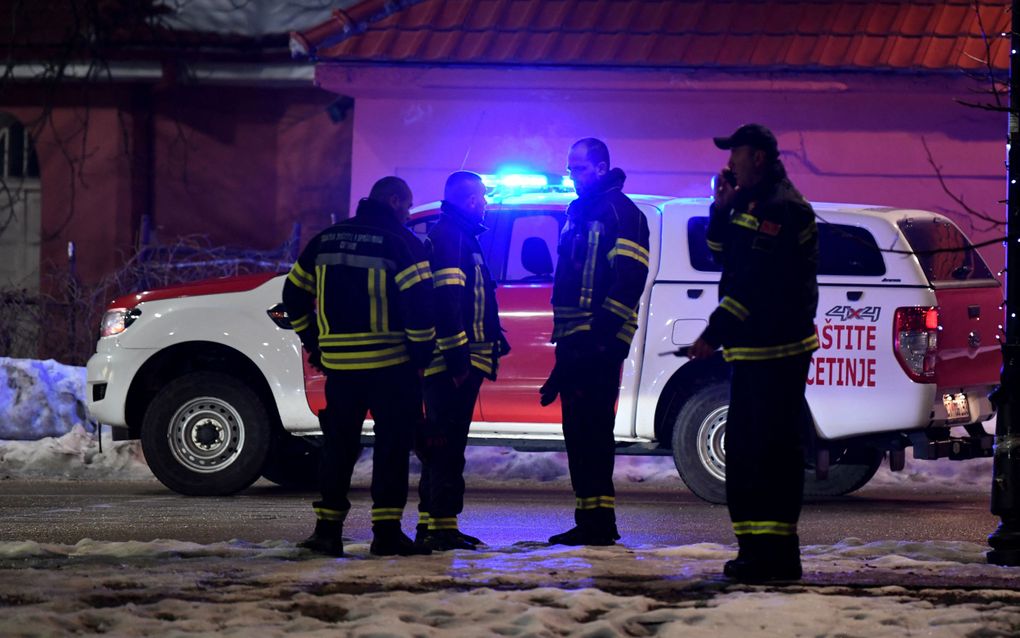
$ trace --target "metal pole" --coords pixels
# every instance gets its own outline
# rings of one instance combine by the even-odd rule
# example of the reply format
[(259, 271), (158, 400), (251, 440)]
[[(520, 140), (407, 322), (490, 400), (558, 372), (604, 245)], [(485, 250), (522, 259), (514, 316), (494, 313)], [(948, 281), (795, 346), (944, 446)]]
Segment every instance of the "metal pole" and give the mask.
[(1020, 47), (1020, 0), (1013, 0), (1011, 33), (1007, 185), (1007, 224), (1005, 290), (1005, 339), (1002, 347), (1003, 365), (999, 387), (991, 395), (998, 410), (994, 454), (993, 478), (991, 497), (991, 512), (1000, 518), (1000, 526), (987, 538), (992, 549), (987, 554), (988, 562), (999, 565), (1020, 566), (1020, 317), (1020, 224), (1020, 120), (1017, 112), (1020, 107), (1020, 57), (1017, 53)]

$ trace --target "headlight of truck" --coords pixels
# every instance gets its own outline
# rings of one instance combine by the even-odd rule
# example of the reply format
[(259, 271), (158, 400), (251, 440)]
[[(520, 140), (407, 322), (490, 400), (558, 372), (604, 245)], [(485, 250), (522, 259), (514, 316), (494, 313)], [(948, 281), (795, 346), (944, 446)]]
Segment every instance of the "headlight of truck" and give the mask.
[(140, 309), (134, 308), (129, 309), (123, 308), (114, 308), (106, 311), (101, 322), (100, 333), (100, 337), (104, 337), (113, 336), (121, 333), (134, 322), (134, 321), (141, 313)]

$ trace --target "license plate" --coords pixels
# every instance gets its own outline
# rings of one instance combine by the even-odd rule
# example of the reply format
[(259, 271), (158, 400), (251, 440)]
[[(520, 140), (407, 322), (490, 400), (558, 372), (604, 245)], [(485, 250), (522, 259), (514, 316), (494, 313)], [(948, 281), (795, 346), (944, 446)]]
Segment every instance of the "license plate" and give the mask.
[(943, 396), (943, 401), (949, 421), (970, 421), (969, 403), (965, 394), (961, 393), (957, 394), (947, 394)]

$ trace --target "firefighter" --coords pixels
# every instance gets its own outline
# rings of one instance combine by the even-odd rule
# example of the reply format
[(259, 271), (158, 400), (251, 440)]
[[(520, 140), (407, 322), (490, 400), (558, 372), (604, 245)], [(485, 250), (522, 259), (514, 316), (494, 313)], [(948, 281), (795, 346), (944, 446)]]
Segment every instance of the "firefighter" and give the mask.
[(422, 470), (419, 488), (420, 504), (416, 541), (433, 550), (476, 549), (482, 541), (459, 531), (457, 517), (463, 510), (465, 450), (469, 428), (482, 379), (495, 380), (498, 360), (509, 348), (502, 334), (495, 295), (495, 286), (485, 262), (477, 236), (486, 230), (482, 224), (486, 203), (486, 188), (480, 176), (471, 172), (459, 171), (450, 175), (446, 182), (439, 221), (430, 232), (427, 244), (434, 279), (437, 344), (431, 363), (425, 371), (424, 390), (426, 413), (426, 427), (418, 447)]
[(571, 545), (613, 545), (620, 537), (616, 526), (615, 493), (612, 477), (615, 458), (614, 421), (622, 364), (628, 354), (637, 326), (637, 310), (648, 272), (649, 231), (646, 219), (633, 202), (622, 193), (625, 174), (620, 168), (611, 168), (608, 147), (599, 139), (587, 138), (576, 142), (569, 151), (567, 168), (578, 196), (568, 207), (568, 225), (560, 240), (552, 299), (554, 319), (555, 367), (541, 391), (543, 406), (552, 402), (558, 392), (561, 400), (563, 432), (568, 455), (569, 474), (576, 499), (574, 528), (551, 537), (549, 543)]
[(367, 198), (360, 200), (355, 216), (325, 229), (310, 241), (289, 273), (282, 295), (292, 325), (299, 336), (311, 364), (326, 373), (326, 408), (318, 413), (324, 441), (319, 471), (321, 499), (312, 504), (317, 518), (314, 533), (299, 545), (325, 555), (342, 556), (342, 526), (351, 506), (348, 496), (353, 469), (361, 451), (360, 438), (366, 412), (370, 410), (375, 421), (371, 493), (373, 501), (371, 554), (383, 556), (427, 553), (401, 531), (401, 519), (408, 492), (409, 455), (415, 433), (423, 421), (420, 373), (430, 359), (435, 337), (432, 309), (432, 275), (423, 246), (405, 226), (413, 194), (400, 178), (385, 177), (376, 182)]
[(803, 441), (812, 422), (804, 395), (811, 353), (819, 347), (814, 324), (818, 295), (817, 279), (818, 238), (813, 209), (791, 183), (782, 164), (775, 135), (762, 125), (742, 125), (730, 137), (713, 138), (717, 148), (731, 151), (728, 164), (716, 179), (714, 201), (711, 207), (706, 241), (722, 265), (718, 307), (710, 316), (708, 327), (688, 350), (693, 359), (709, 357), (720, 344), (731, 369), (731, 391), (726, 434), (726, 486), (728, 507), (739, 548), (737, 559), (725, 563), (724, 575), (742, 582), (800, 579), (801, 573), (797, 527), (802, 501), (804, 473)]

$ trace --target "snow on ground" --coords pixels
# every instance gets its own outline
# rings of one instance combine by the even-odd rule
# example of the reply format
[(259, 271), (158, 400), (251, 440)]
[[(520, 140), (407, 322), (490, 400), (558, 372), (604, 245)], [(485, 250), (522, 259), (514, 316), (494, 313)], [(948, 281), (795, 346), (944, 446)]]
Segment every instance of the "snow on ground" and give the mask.
[[(314, 556), (283, 540), (254, 543), (235, 541), (203, 545), (168, 540), (145, 543), (81, 541), (74, 545), (45, 545), (29, 542), (0, 542), (0, 635), (23, 636), (105, 633), (120, 636), (172, 635), (281, 636), (286, 634), (373, 636), (712, 636), (1014, 636), (1020, 628), (1020, 594), (1010, 589), (1011, 571), (984, 564), (983, 546), (967, 543), (863, 543), (850, 539), (836, 545), (805, 548), (805, 582), (795, 585), (760, 587), (735, 585), (717, 578), (722, 562), (734, 556), (731, 547), (709, 544), (669, 547), (568, 548), (534, 543), (399, 559), (373, 558), (364, 543), (348, 545), (349, 558), (329, 559)], [(954, 581), (970, 584), (952, 590)]]
[[(960, 542), (864, 542), (851, 538), (836, 544), (803, 547), (805, 580), (797, 585), (757, 587), (732, 584), (720, 578), (722, 563), (734, 556), (734, 546), (705, 543), (673, 547), (620, 545), (606, 548), (573, 548), (529, 542), (401, 559), (372, 558), (365, 542), (347, 543), (345, 559), (323, 559), (282, 540), (234, 541), (204, 545), (169, 539), (146, 542), (80, 541), (72, 545), (43, 544), (26, 539), (0, 540), (0, 635), (13, 637), (103, 633), (120, 636), (177, 635), (200, 636), (492, 636), (749, 636), (1014, 636), (1020, 634), (1020, 594), (1013, 590), (1017, 571), (986, 564), (986, 545)], [(0, 360), (0, 440), (0, 478), (59, 477), (69, 479), (152, 478), (135, 442), (112, 442), (107, 427), (99, 440), (82, 409), (84, 370), (51, 362)], [(560, 453), (517, 453), (505, 448), (471, 448), (467, 472), (469, 481), (566, 481), (566, 462)], [(985, 490), (991, 472), (988, 460), (965, 463), (913, 463), (901, 474), (880, 473), (877, 482), (937, 482), (941, 486)], [(669, 457), (625, 457), (618, 459), (616, 480), (652, 484), (680, 483)], [(366, 484), (371, 462), (361, 461), (357, 473)]]

